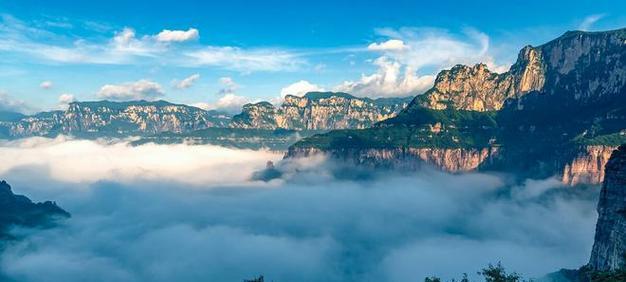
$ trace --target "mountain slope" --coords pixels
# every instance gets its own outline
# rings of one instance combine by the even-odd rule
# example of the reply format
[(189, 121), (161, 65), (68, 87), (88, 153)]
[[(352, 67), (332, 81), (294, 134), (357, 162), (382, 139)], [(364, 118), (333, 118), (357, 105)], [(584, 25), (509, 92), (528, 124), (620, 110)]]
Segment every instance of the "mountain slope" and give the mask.
[[(446, 170), (453, 168), (460, 170), (489, 169), (521, 172), (533, 177), (545, 177), (561, 173), (564, 182), (574, 184), (578, 182), (598, 182), (602, 180), (602, 170), (610, 152), (626, 140), (626, 29), (603, 32), (568, 32), (556, 39), (538, 47), (527, 46), (521, 50), (517, 61), (508, 72), (501, 74), (492, 73), (480, 64), (472, 67), (456, 66), (439, 74), (433, 88), (413, 100), (409, 106), (395, 117), (381, 122), (369, 129), (334, 131), (304, 139), (290, 148), (288, 156), (304, 155), (322, 151), (337, 157), (358, 163), (389, 164), (393, 166), (418, 167), (418, 163), (426, 162)], [(601, 152), (597, 158), (586, 154), (591, 152)], [(487, 152), (487, 156), (470, 152)], [(593, 160), (601, 163), (593, 166)]]
[(170, 103), (165, 101), (145, 101), (119, 102), (99, 101), (97, 102), (77, 102), (71, 103), (66, 111), (58, 111), (46, 112), (24, 117), (16, 121), (0, 121), (0, 131), (6, 132), (10, 137), (43, 136), (53, 136), (59, 134), (71, 134), (79, 136), (122, 136), (151, 134), (168, 131), (175, 132), (185, 132), (212, 127), (226, 127), (230, 121), (230, 116), (214, 111), (207, 111), (191, 106)]
[(2, 208), (2, 213), (0, 213), (0, 238), (11, 238), (8, 232), (10, 227), (15, 226), (38, 227), (47, 227), (54, 223), (55, 219), (70, 217), (70, 214), (59, 207), (53, 202), (48, 201), (41, 203), (34, 203), (25, 196), (13, 194), (10, 185), (4, 181), (0, 181), (0, 205)]
[(267, 102), (244, 105), (242, 113), (233, 117), (232, 127), (241, 128), (273, 129), (320, 130), (357, 128), (367, 128), (378, 122), (394, 116), (407, 106), (411, 98), (383, 98), (379, 99), (359, 98), (346, 93), (330, 92), (309, 92), (302, 97), (287, 95), (281, 105), (277, 107)]

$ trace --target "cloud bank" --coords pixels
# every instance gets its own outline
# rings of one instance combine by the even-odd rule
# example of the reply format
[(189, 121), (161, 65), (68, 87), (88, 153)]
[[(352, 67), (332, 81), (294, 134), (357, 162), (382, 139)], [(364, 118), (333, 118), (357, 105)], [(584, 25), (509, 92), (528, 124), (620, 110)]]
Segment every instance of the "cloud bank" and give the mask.
[[(29, 194), (35, 199), (54, 199), (74, 216), (59, 228), (42, 231), (15, 230), (29, 235), (25, 240), (12, 245), (2, 254), (0, 269), (6, 277), (22, 281), (236, 281), (262, 274), (271, 281), (418, 281), (431, 274), (451, 278), (466, 272), (471, 274), (490, 262), (502, 261), (508, 268), (532, 277), (564, 267), (578, 267), (586, 262), (592, 244), (597, 190), (564, 188), (554, 179), (527, 181), (521, 184), (509, 183), (506, 176), (483, 174), (452, 175), (426, 170), (411, 174), (396, 174), (349, 168), (320, 157), (296, 160), (278, 165), (285, 173), (283, 177), (268, 183), (245, 180), (269, 160), (277, 160), (282, 156), (262, 151), (242, 151), (209, 146), (163, 145), (128, 146), (126, 142), (32, 139), (3, 144), (0, 154), (14, 161), (1, 163), (0, 176), (12, 183), (16, 192)], [(96, 158), (87, 162), (86, 155)]]
[(97, 97), (103, 99), (108, 99), (116, 101), (146, 100), (154, 100), (164, 96), (165, 94), (160, 84), (149, 80), (142, 79), (134, 82), (128, 82), (120, 84), (107, 84), (101, 87), (97, 94)]

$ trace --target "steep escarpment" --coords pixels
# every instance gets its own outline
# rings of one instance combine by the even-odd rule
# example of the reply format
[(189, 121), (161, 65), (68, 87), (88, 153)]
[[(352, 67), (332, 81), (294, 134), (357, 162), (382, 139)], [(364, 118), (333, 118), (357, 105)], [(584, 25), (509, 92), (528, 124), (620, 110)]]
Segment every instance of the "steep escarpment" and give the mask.
[(98, 101), (100, 102), (75, 102), (70, 104), (67, 110), (46, 112), (10, 121), (0, 121), (0, 127), (5, 134), (13, 138), (31, 136), (50, 136), (61, 134), (108, 136), (121, 136), (149, 134), (163, 132), (185, 132), (212, 127), (226, 127), (230, 121), (230, 116), (214, 111), (207, 111), (194, 107), (161, 101), (150, 102), (146, 101), (120, 102)]
[(408, 105), (411, 98), (385, 98), (379, 99), (359, 98), (345, 93), (323, 92), (309, 92), (302, 97), (287, 95), (281, 105), (277, 107), (267, 102), (244, 105), (242, 113), (233, 117), (231, 127), (242, 128), (273, 129), (320, 130), (356, 128), (367, 128), (380, 121), (393, 117)]
[(626, 145), (621, 145), (619, 149), (614, 151), (609, 161), (606, 166), (606, 177), (601, 192), (600, 199), (598, 205), (598, 221), (596, 227), (596, 234), (589, 264), (590, 268), (596, 271), (615, 271), (626, 267), (626, 157)]
[(359, 150), (356, 157), (372, 150), (392, 150), (409, 151), (413, 148), (446, 150), (455, 149), (464, 151), (468, 159), (459, 159), (453, 164), (445, 154), (437, 154), (430, 158), (398, 158), (404, 162), (427, 162), (447, 170), (472, 162), (473, 157), (469, 152), (498, 148), (498, 156), (474, 167), (481, 169), (521, 172), (530, 177), (560, 176), (565, 184), (598, 183), (603, 179), (602, 171), (608, 157), (607, 152), (626, 141), (626, 29), (603, 32), (568, 32), (558, 38), (538, 47), (526, 46), (519, 52), (518, 59), (508, 72), (500, 74), (489, 71), (485, 65), (479, 64), (471, 67), (458, 65), (439, 74), (433, 88), (415, 98), (407, 108), (394, 117), (378, 123), (372, 128), (361, 130), (338, 130), (304, 139), (293, 146), (292, 152), (311, 149), (335, 155), (339, 152)]
[(34, 203), (26, 197), (21, 195), (15, 195), (12, 191), (10, 185), (4, 181), (0, 181), (0, 207), (2, 207), (2, 211), (0, 214), (0, 239), (10, 238), (9, 229), (14, 226), (37, 227), (47, 227), (54, 223), (55, 220), (61, 218), (67, 218), (71, 215), (59, 207), (53, 202), (48, 201), (41, 203)]

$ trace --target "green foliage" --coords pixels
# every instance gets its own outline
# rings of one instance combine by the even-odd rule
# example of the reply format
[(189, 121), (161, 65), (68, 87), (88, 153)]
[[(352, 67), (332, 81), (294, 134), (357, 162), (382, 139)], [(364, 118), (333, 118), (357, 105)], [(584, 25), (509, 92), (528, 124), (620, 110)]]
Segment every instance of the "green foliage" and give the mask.
[[(485, 268), (482, 269), (478, 274), (484, 277), (485, 282), (530, 282), (533, 280), (523, 280), (520, 275), (514, 272), (512, 273), (507, 273), (504, 267), (499, 263), (495, 265), (490, 264)], [(425, 278), (424, 282), (441, 282), (440, 278), (433, 276)], [(469, 282), (468, 276), (465, 272), (459, 282)], [(457, 280), (453, 279), (449, 282), (456, 282)]]
[(409, 113), (383, 122), (372, 128), (357, 130), (335, 130), (325, 134), (313, 136), (295, 144), (294, 147), (313, 147), (323, 149), (345, 149), (378, 148), (472, 148), (488, 147), (498, 131), (494, 112), (484, 112), (453, 110), (435, 110), (420, 108)]
[(512, 273), (507, 273), (503, 266), (502, 266), (500, 262), (496, 265), (489, 264), (487, 268), (482, 269), (482, 271), (477, 273), (485, 278), (485, 282), (521, 282), (521, 276), (514, 272)]

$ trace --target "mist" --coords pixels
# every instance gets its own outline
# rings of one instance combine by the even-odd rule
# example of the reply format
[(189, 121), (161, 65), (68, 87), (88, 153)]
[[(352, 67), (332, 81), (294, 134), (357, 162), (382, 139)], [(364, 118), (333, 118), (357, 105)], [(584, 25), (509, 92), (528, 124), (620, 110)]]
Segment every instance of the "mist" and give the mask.
[[(512, 182), (507, 175), (478, 173), (450, 174), (427, 169), (411, 174), (374, 171), (347, 167), (322, 157), (281, 161), (282, 155), (268, 151), (236, 150), (213, 146), (155, 145), (130, 146), (128, 140), (106, 141), (74, 140), (61, 136), (55, 139), (34, 138), (2, 143), (0, 153), (5, 159), (0, 165), (0, 177), (12, 184), (16, 193), (25, 194), (35, 200), (53, 199), (73, 216), (56, 228), (44, 230), (14, 229), (26, 238), (12, 243), (1, 254), (0, 269), (5, 276), (18, 281), (237, 281), (262, 274), (270, 281), (420, 281), (427, 276), (436, 275), (449, 280), (466, 272), (472, 276), (483, 266), (500, 261), (508, 268), (531, 278), (563, 268), (576, 268), (586, 263), (591, 249), (596, 216), (597, 187), (564, 187), (554, 178)], [(274, 161), (284, 173), (281, 178), (267, 182), (250, 180), (254, 173), (264, 168), (267, 161)]]

